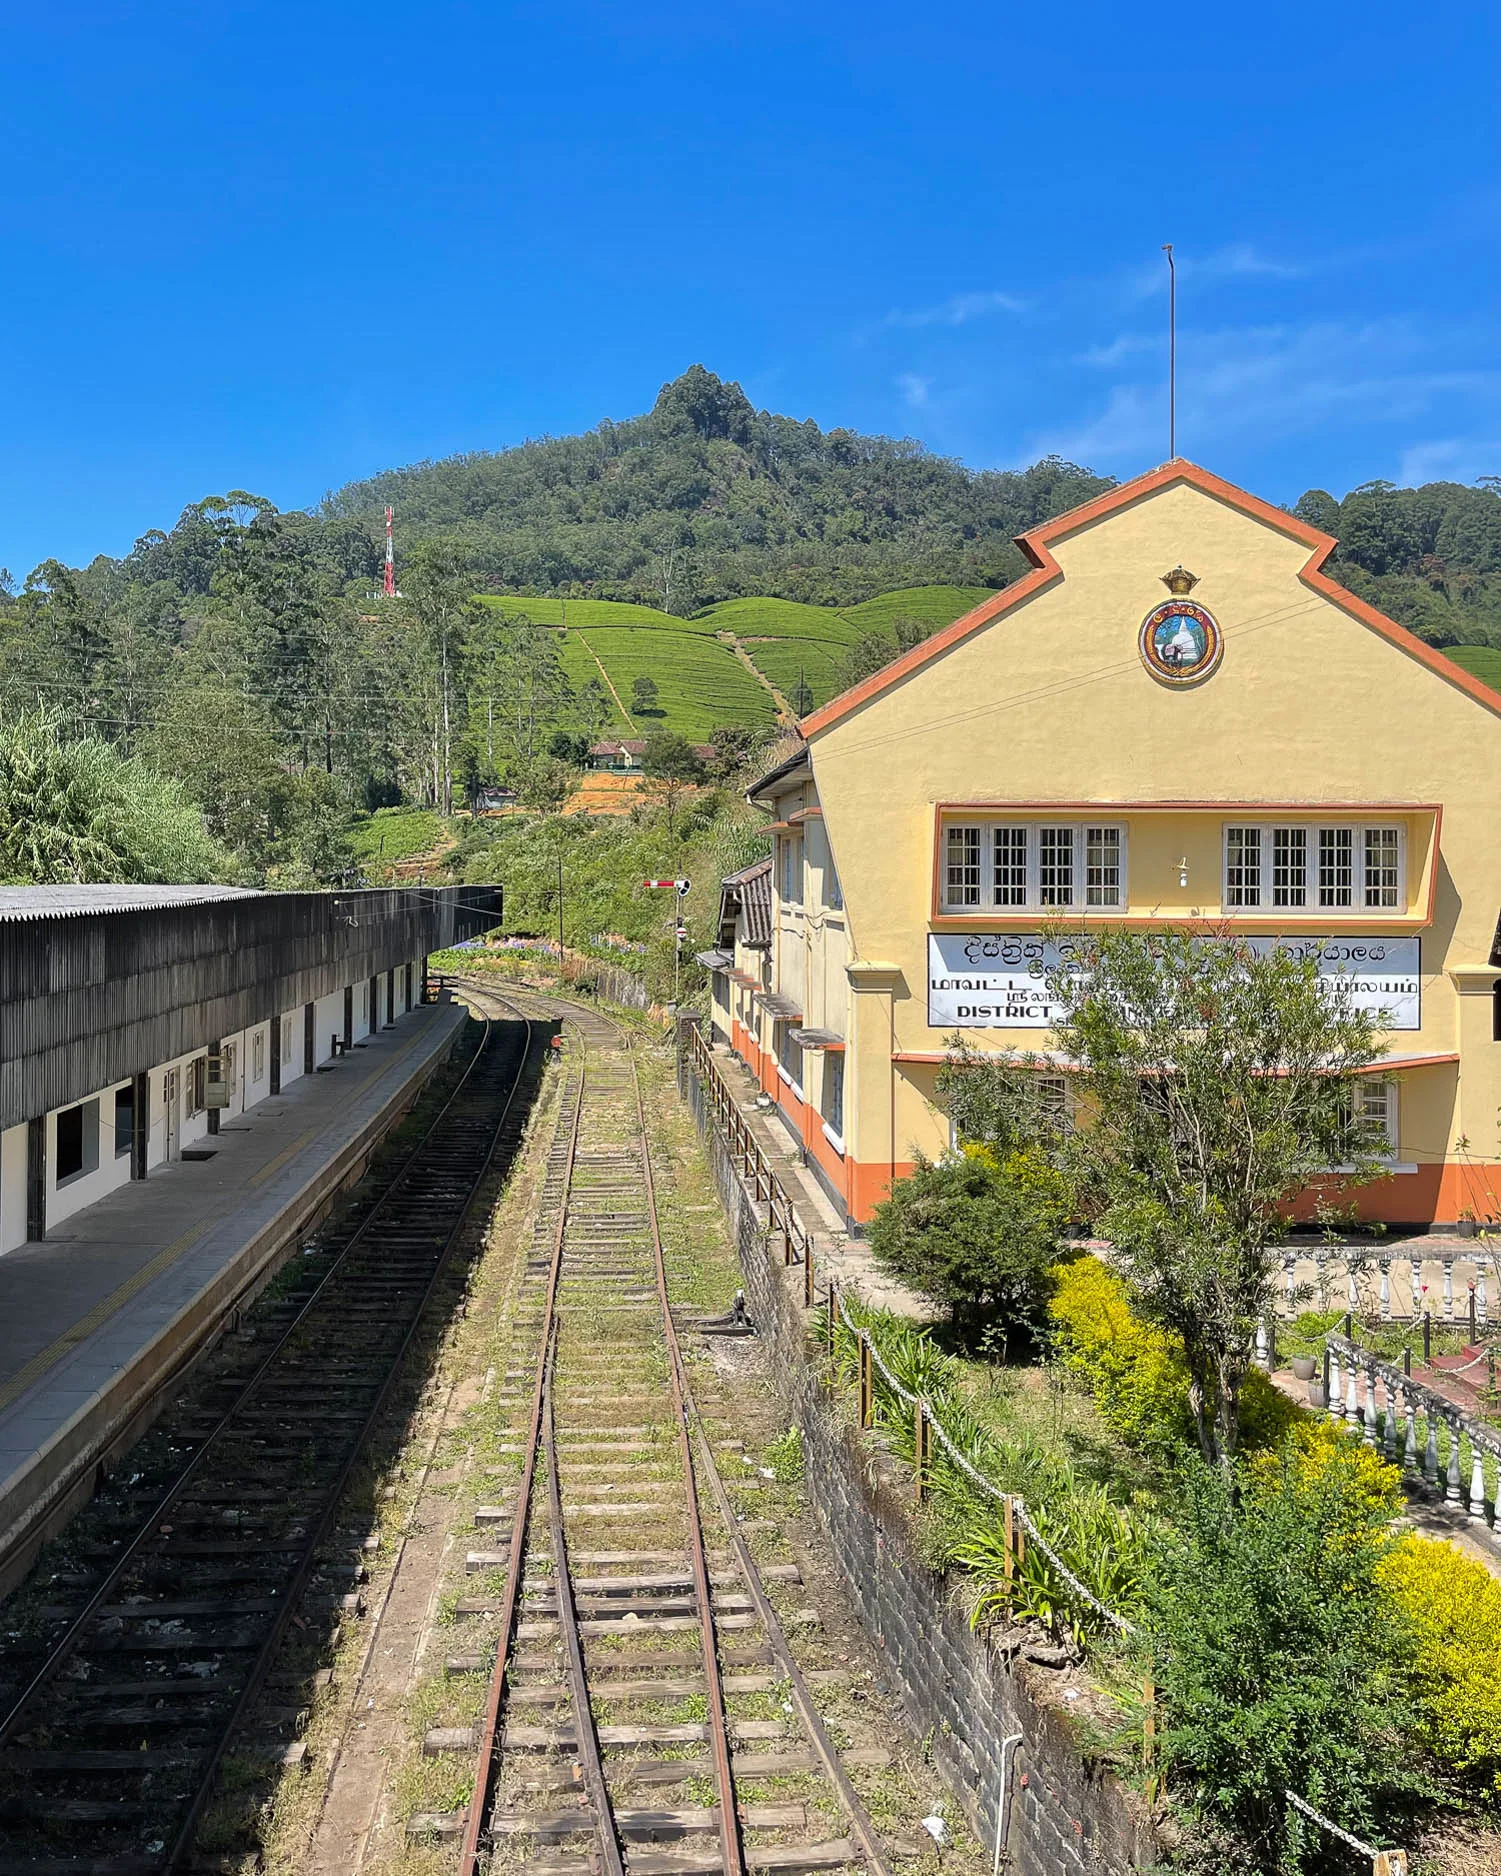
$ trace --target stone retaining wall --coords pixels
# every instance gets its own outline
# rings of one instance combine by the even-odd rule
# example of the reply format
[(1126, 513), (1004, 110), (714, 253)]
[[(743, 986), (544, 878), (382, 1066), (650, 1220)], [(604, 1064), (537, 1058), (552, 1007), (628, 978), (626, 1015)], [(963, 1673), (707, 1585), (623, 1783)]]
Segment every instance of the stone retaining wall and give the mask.
[(971, 1631), (956, 1590), (914, 1555), (906, 1514), (910, 1483), (904, 1470), (872, 1459), (809, 1363), (802, 1269), (785, 1270), (768, 1248), (762, 1220), (709, 1118), (700, 1083), (684, 1060), (679, 1084), (705, 1138), (717, 1189), (732, 1229), (744, 1274), (748, 1307), (766, 1339), (787, 1407), (804, 1434), (808, 1491), (866, 1631), (882, 1654), (915, 1732), (930, 1739), (936, 1765), (987, 1845), (994, 1845), (1001, 1797), (1002, 1744), (1014, 1734), (1022, 1739), (1011, 1755), (1004, 1866), (1020, 1876), (1099, 1876), (1155, 1868), (1162, 1854), (1134, 1796), (1080, 1751), (1062, 1715), (1037, 1697), (1028, 1682), (1048, 1671), (1004, 1659)]

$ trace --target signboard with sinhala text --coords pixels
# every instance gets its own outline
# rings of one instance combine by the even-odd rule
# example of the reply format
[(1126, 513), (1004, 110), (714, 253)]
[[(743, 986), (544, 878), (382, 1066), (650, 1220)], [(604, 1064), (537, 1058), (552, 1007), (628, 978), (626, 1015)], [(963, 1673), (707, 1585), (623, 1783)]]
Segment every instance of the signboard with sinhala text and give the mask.
[[(1078, 952), (1078, 940), (1046, 940), (1040, 935), (945, 933), (928, 935), (928, 1021), (931, 1028), (947, 1030), (966, 1027), (1043, 1030), (1051, 1026), (1059, 1013), (1046, 981), (1049, 974)], [(1300, 956), (1318, 955), (1320, 977), (1343, 982), (1355, 1008), (1386, 1013), (1383, 1026), (1391, 1030), (1417, 1030), (1420, 1026), (1420, 939), (1364, 937), (1317, 939), (1250, 937), (1245, 942), (1259, 954), (1278, 946)]]

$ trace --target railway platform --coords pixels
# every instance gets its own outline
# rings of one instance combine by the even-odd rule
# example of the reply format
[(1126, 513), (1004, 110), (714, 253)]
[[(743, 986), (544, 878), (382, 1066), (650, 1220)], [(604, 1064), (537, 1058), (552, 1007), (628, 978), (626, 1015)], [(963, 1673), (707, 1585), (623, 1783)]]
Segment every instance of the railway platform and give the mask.
[(226, 1124), (209, 1142), (211, 1157), (173, 1163), (67, 1219), (52, 1235), (0, 1257), (0, 1593), (19, 1579), (38, 1547), (92, 1491), (98, 1467), (147, 1424), (163, 1386), (211, 1338), (239, 1297), (253, 1293), (280, 1253), (363, 1168), (372, 1150), (441, 1060), (464, 1020), (462, 1005), (446, 1000), (418, 1008), (320, 1072), (305, 1076)]

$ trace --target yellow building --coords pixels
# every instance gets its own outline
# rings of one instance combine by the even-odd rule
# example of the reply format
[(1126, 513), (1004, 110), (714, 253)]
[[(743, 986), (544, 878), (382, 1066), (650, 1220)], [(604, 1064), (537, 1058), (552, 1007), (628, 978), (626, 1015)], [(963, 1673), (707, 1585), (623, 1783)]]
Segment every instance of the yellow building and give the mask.
[(1366, 1110), (1387, 1129), (1392, 1175), (1358, 1195), (1367, 1215), (1417, 1224), (1501, 1213), (1501, 953), (1495, 949), (1501, 897), (1501, 697), (1327, 577), (1332, 538), (1180, 458), (1021, 537), (1031, 572), (803, 722), (806, 746), (757, 785), (752, 797), (774, 811), (769, 934), (739, 915), (732, 955), (716, 974), (716, 1024), (779, 1105), (809, 1160), (853, 1222), (865, 1221), (893, 1180), (949, 1143), (934, 1081), (956, 1030), (978, 1049), (1049, 1049), (1043, 927), (1228, 925), (1261, 941), (1315, 945), (1325, 970), (1354, 973), (1356, 996), (1390, 1013), (1389, 1059), (1368, 1083)]

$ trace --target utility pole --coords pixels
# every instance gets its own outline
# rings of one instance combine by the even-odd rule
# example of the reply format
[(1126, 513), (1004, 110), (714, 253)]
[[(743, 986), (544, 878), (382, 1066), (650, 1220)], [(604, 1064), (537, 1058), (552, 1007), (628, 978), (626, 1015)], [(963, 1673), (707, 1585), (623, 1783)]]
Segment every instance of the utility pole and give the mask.
[(384, 594), (387, 599), (396, 597), (396, 591), (394, 571), (394, 552), (393, 529), (394, 509), (388, 505), (385, 512), (385, 525), (386, 529), (384, 567)]
[(563, 854), (560, 846), (558, 854), (558, 882), (557, 886), (558, 900), (558, 933), (559, 955), (559, 973), (561, 978), (563, 973), (564, 955), (564, 883)]
[(1169, 422), (1170, 438), (1169, 461), (1176, 457), (1175, 426), (1176, 332), (1176, 275), (1172, 243), (1162, 245), (1167, 258), (1169, 273)]

